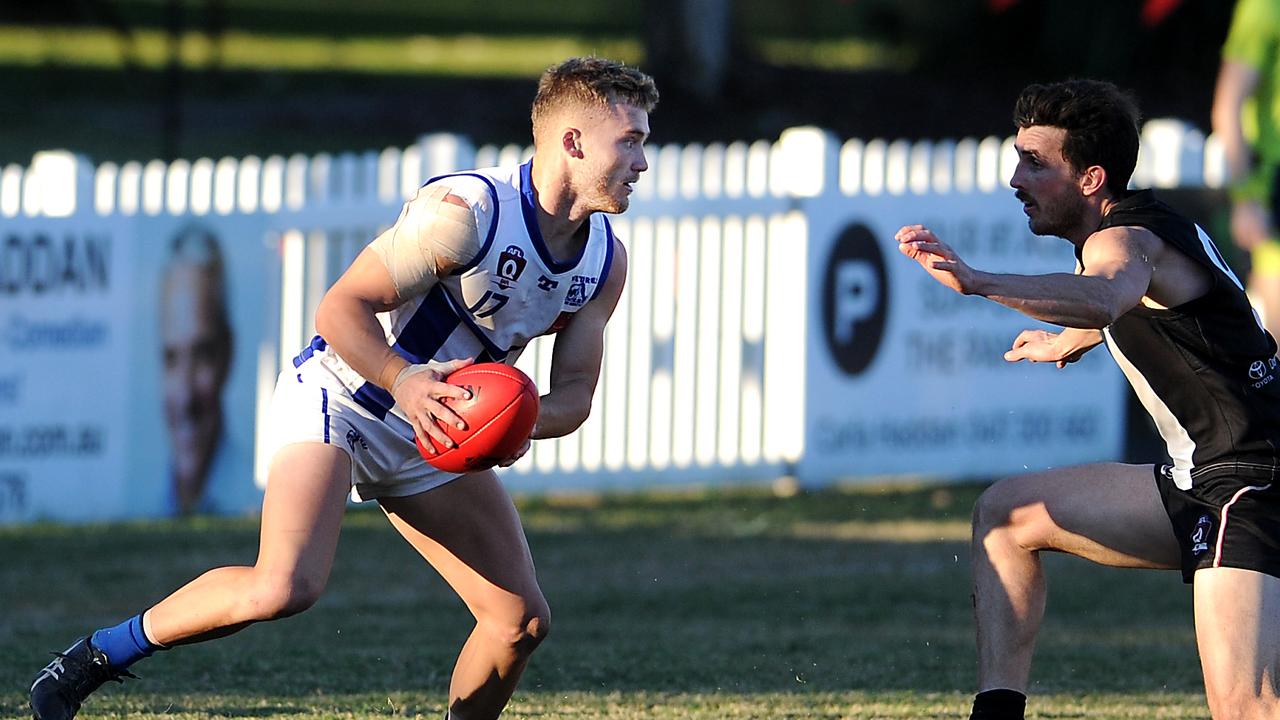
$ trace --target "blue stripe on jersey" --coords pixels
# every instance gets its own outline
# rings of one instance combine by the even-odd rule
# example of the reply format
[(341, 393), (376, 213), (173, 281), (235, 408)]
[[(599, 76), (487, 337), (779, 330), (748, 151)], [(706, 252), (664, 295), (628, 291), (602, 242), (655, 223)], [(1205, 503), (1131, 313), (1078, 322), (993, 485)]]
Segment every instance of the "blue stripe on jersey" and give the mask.
[(416, 364), (425, 363), (433, 359), (436, 354), (459, 324), (463, 313), (458, 312), (449, 301), (449, 295), (444, 286), (437, 284), (430, 291), (400, 332), (395, 343), (392, 347), (409, 362)]
[(354, 401), (380, 420), (385, 420), (390, 409), (396, 403), (388, 391), (372, 383), (366, 382), (352, 394)]
[(468, 312), (460, 308), (451, 294), (443, 293), (445, 299), (450, 305), (453, 312), (472, 333), (485, 349), (486, 353), (496, 362), (500, 362), (510, 352), (493, 343), (479, 326), (477, 326)]
[(601, 269), (596, 288), (592, 294), (590, 299), (594, 300), (599, 295), (603, 288), (612, 264), (614, 249), (614, 240), (615, 240), (611, 226), (607, 218), (603, 218), (606, 234), (606, 244), (605, 257)]
[(330, 444), (330, 420), (328, 412), (328, 397), (326, 388), (321, 388), (322, 398), (322, 406), (321, 408), (324, 419), (324, 444)]
[(586, 251), (587, 243), (584, 243), (576, 258), (563, 262), (557, 261), (546, 244), (537, 221), (536, 202), (531, 176), (532, 158), (520, 167), (521, 206), (527, 233), (536, 251), (548, 269), (555, 274), (563, 274), (578, 265)]
[(300, 366), (304, 362), (312, 357), (315, 352), (324, 351), (327, 347), (327, 343), (321, 336), (316, 335), (307, 346), (305, 346), (297, 356), (293, 360), (293, 364), (295, 368)]
[(428, 180), (423, 186), (430, 184), (444, 178), (452, 177), (467, 176), (479, 178), (485, 183), (489, 190), (492, 200), (493, 215), (491, 224), (486, 237), (477, 255), (466, 264), (452, 271), (450, 275), (460, 275), (473, 268), (486, 256), (491, 246), (496, 233), (500, 216), (500, 204), (495, 186), (489, 178), (476, 173), (464, 172), (436, 176)]

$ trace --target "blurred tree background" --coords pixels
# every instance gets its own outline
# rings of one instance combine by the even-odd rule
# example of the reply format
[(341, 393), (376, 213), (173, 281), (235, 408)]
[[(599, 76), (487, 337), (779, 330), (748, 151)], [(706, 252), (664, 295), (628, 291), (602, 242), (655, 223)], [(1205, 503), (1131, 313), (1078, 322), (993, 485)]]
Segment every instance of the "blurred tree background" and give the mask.
[(1103, 77), (1135, 91), (1147, 117), (1178, 116), (1206, 130), (1218, 55), (1234, 3), (1220, 0), (786, 0), (489, 0), (485, 2), (412, 0), (4, 0), (0, 7), (0, 163), (26, 163), (35, 150), (64, 146), (99, 161), (354, 150), (409, 144), (425, 132), (459, 132), (481, 143), (528, 143), (528, 107), (540, 69), (568, 55), (592, 53), (626, 60), (656, 75), (664, 98), (654, 118), (654, 141), (659, 143), (774, 138), (785, 127), (816, 123), (843, 137), (932, 138), (1009, 133), (1011, 101), (1024, 83), (1076, 76)]

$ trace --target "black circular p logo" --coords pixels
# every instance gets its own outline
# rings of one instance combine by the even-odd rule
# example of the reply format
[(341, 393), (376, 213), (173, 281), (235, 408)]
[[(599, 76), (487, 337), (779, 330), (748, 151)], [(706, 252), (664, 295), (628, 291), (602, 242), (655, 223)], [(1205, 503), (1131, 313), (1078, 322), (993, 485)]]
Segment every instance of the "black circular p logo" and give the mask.
[(887, 316), (888, 285), (884, 260), (875, 237), (864, 224), (854, 223), (845, 228), (835, 243), (827, 262), (823, 285), (823, 314), (824, 332), (830, 352), (837, 365), (848, 375), (857, 375), (864, 371), (874, 358), (882, 338)]

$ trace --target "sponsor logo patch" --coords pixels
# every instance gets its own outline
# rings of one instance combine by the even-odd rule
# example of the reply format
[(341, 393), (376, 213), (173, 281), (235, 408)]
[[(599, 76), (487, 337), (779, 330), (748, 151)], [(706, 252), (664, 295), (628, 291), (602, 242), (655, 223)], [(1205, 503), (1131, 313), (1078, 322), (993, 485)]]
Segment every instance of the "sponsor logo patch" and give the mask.
[(1248, 372), (1249, 376), (1252, 380), (1260, 380), (1266, 373), (1266, 366), (1264, 362), (1260, 360), (1252, 362)]

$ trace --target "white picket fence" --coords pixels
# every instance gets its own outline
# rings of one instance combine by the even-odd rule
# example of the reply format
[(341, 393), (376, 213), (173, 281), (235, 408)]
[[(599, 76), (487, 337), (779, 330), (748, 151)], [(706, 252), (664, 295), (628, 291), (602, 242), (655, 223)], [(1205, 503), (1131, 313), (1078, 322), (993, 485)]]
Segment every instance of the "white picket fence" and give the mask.
[[(592, 415), (580, 431), (557, 441), (536, 443), (530, 457), (513, 469), (511, 482), (535, 487), (629, 486), (668, 478), (673, 482), (742, 481), (777, 477), (798, 454), (797, 435), (777, 421), (800, 412), (799, 396), (770, 394), (788, 387), (783, 344), (766, 340), (803, 321), (803, 298), (778, 287), (788, 275), (803, 276), (804, 265), (788, 264), (786, 248), (804, 245), (789, 222), (786, 193), (771, 191), (769, 172), (776, 149), (768, 142), (685, 148), (670, 145), (651, 150), (651, 169), (637, 186), (630, 213), (614, 220), (616, 232), (627, 241), (630, 268), (627, 289), (606, 334), (606, 361)], [(452, 170), (521, 162), (531, 151), (518, 146), (473, 148), (454, 136), (433, 136), (410, 148), (373, 154), (279, 160), (270, 175), (265, 162), (260, 175), (282, 201), (272, 220), (283, 240), (280, 361), (285, 363), (312, 334), (314, 310), (322, 293), (378, 230), (396, 217), (401, 199), (429, 177)], [(552, 342), (540, 339), (518, 362), (544, 388), (549, 379)]]
[[(658, 482), (737, 482), (771, 479), (788, 472), (803, 453), (805, 338), (808, 323), (808, 213), (814, 198), (1003, 193), (1016, 156), (1007, 137), (934, 142), (838, 141), (821, 130), (797, 127), (774, 142), (651, 146), (648, 171), (637, 185), (631, 210), (614, 222), (631, 255), (627, 290), (608, 330), (605, 368), (590, 421), (577, 433), (557, 441), (537, 443), (531, 456), (514, 468), (509, 480), (518, 487), (554, 488), (628, 486)], [(430, 176), (461, 169), (519, 162), (531, 152), (525, 147), (472, 146), (464, 137), (431, 134), (408, 148), (346, 154), (94, 165), (66, 152), (39, 153), (29, 168), (10, 164), (0, 172), (0, 217), (80, 221), (131, 215), (191, 216), (216, 225), (220, 218), (256, 215), (266, 218), (269, 242), (280, 247), (279, 290), (259, 370), (259, 395), (313, 333), (315, 306), (325, 290), (372, 236), (396, 218), (402, 200)], [(1213, 140), (1175, 120), (1147, 123), (1135, 185), (1162, 187), (1221, 185), (1222, 153)], [(519, 364), (545, 387), (549, 370), (551, 343), (543, 342), (529, 349)]]

